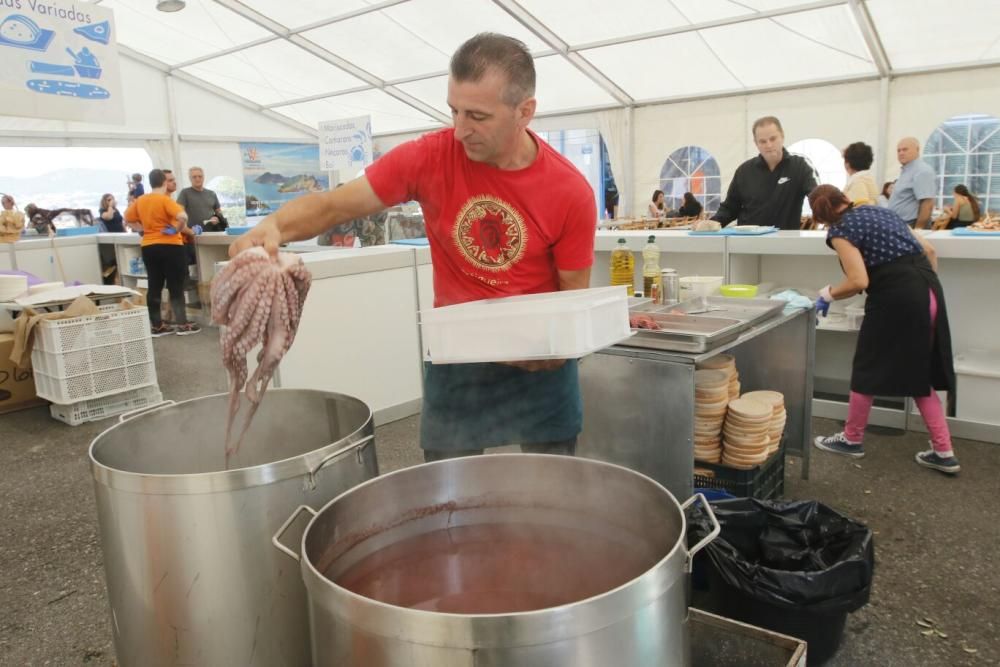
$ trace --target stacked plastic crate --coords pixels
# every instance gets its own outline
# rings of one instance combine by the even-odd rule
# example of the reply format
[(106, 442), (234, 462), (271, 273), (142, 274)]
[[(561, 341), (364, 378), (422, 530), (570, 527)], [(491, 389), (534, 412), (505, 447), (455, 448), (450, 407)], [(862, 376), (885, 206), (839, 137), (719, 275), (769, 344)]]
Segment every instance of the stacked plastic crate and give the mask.
[(100, 306), (100, 314), (39, 322), (32, 357), (37, 395), (53, 402), (50, 410), (53, 417), (72, 425), (101, 419), (162, 402), (158, 385), (147, 310), (143, 308), (122, 309), (119, 305)]

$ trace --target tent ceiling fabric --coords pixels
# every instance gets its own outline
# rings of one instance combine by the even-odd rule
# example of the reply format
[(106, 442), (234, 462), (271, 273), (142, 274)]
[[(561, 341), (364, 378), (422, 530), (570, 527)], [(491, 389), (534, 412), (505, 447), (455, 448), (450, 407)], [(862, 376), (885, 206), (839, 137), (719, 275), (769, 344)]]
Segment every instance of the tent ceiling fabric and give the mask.
[(616, 0), (340, 0), (188, 0), (185, 10), (174, 13), (157, 12), (155, 0), (94, 0), (115, 11), (119, 44), (293, 120), (315, 127), (318, 121), (371, 113), (374, 133), (383, 134), (425, 129), (448, 121), (446, 72), (451, 53), (469, 36), (487, 30), (512, 35), (524, 41), (535, 57), (538, 76), (538, 112), (549, 114), (614, 107), (631, 98), (636, 104), (751, 91), (821, 81), (875, 78), (880, 72), (858, 19), (866, 13), (888, 61), (889, 74), (968, 64), (1000, 62), (1000, 38), (995, 30), (968, 30), (970, 17), (978, 25), (1000, 25), (1000, 1), (966, 0), (960, 12), (936, 0)]

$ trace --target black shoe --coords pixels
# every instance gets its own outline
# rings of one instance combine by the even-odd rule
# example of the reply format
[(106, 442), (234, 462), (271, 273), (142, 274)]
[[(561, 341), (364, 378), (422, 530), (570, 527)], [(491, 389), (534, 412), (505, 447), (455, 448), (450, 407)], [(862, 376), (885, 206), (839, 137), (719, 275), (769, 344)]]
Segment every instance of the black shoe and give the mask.
[(160, 337), (168, 335), (173, 334), (175, 331), (173, 327), (164, 323), (159, 324), (161, 325), (155, 325), (151, 327), (151, 337)]
[(195, 334), (201, 332), (201, 328), (197, 323), (189, 322), (177, 326), (174, 332), (178, 335), (182, 336)]

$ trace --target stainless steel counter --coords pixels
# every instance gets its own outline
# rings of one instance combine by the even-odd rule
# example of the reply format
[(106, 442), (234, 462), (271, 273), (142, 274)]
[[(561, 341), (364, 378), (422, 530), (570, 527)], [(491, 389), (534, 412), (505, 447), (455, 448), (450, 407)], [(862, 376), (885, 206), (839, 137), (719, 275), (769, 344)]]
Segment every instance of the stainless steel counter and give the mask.
[(808, 476), (815, 328), (815, 316), (813, 310), (787, 309), (782, 313), (743, 332), (736, 339), (703, 353), (691, 353), (613, 346), (581, 360), (580, 372), (584, 406), (584, 425), (578, 447), (579, 455), (615, 463), (644, 473), (666, 486), (677, 498), (691, 496), (693, 485), (694, 372), (696, 363), (724, 352), (735, 355), (743, 393), (764, 388), (784, 393), (787, 415), (785, 451), (802, 458), (802, 477)]

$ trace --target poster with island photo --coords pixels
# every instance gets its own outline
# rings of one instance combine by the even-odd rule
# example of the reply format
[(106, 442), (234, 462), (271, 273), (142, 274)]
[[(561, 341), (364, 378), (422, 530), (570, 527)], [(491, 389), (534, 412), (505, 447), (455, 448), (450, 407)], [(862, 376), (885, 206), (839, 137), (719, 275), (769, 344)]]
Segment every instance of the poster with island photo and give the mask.
[(323, 191), (329, 189), (329, 175), (320, 170), (318, 144), (278, 143), (240, 143), (246, 198), (246, 212), (248, 224), (254, 224), (261, 218), (275, 211), (286, 202), (306, 193)]

